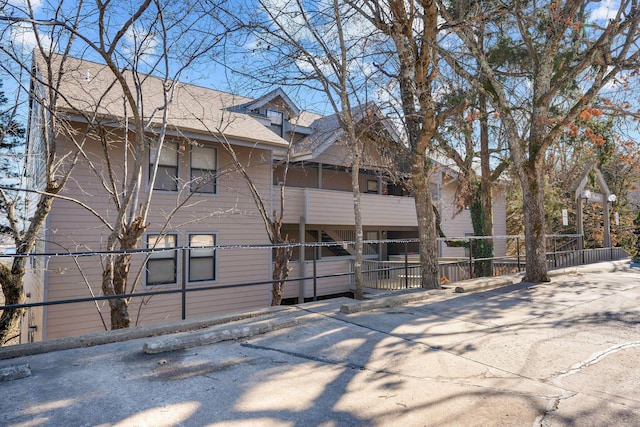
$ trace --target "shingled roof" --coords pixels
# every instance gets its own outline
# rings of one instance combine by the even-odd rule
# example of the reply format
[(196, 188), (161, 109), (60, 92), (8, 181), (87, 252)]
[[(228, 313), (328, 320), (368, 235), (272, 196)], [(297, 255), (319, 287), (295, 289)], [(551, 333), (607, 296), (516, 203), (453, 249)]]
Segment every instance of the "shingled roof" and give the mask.
[[(148, 130), (152, 132), (160, 126), (162, 118), (162, 109), (165, 104), (165, 87), (170, 89), (167, 93), (171, 98), (168, 104), (167, 112), (168, 128), (176, 131), (218, 135), (222, 133), (229, 139), (253, 142), (279, 147), (287, 147), (288, 143), (248, 114), (231, 111), (230, 108), (251, 101), (251, 99), (203, 87), (171, 80), (167, 81), (158, 77), (147, 75), (141, 75), (141, 101), (137, 104), (143, 116)], [(106, 65), (67, 56), (62, 63), (62, 56), (54, 55), (52, 63), (56, 64), (56, 71), (62, 72), (60, 90), (62, 98), (59, 108), (71, 115), (87, 117), (93, 117), (97, 120), (119, 122), (125, 115), (124, 93), (114, 74)], [(124, 73), (130, 87), (134, 88), (134, 76), (132, 72)], [(35, 64), (43, 70), (45, 65), (41, 57), (36, 56)]]

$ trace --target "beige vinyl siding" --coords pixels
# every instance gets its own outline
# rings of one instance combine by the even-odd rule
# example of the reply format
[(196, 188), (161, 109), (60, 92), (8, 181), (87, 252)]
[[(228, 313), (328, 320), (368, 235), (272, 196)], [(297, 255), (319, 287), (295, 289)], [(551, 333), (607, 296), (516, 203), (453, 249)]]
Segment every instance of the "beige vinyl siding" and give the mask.
[[(349, 285), (351, 281), (351, 277), (347, 275), (335, 277), (321, 278), (317, 279), (317, 296), (345, 293), (350, 291)], [(340, 274), (348, 272), (350, 267), (350, 259), (346, 258), (341, 258), (336, 260), (328, 259), (321, 259), (316, 262), (316, 272), (318, 276), (333, 274)], [(298, 298), (298, 293), (299, 281), (292, 281), (285, 284), (283, 298)], [(289, 278), (300, 277), (300, 262), (295, 261), (290, 263), (291, 273)], [(306, 279), (305, 290), (305, 297), (309, 298), (313, 297), (313, 279)], [(311, 277), (313, 274), (313, 261), (305, 261), (305, 276)]]
[[(33, 341), (41, 341), (44, 327), (44, 307), (32, 307), (27, 309), (23, 318), (20, 333), (20, 343), (25, 343)], [(33, 269), (28, 265), (24, 280), (25, 288), (25, 295), (30, 295), (26, 299), (26, 303), (35, 302), (39, 302), (44, 300), (44, 292), (43, 275), (38, 267)]]
[[(298, 223), (301, 216), (305, 216), (307, 224), (341, 225), (355, 225), (352, 193), (328, 190), (289, 188), (285, 189), (285, 211), (284, 222), (289, 223)], [(414, 198), (394, 196), (371, 194), (361, 194), (361, 203), (363, 226), (417, 226), (417, 221)]]
[(352, 157), (349, 148), (345, 144), (340, 141), (334, 143), (330, 146), (326, 148), (323, 152), (313, 160), (317, 162), (336, 166), (349, 167), (352, 163), (351, 159)]
[[(319, 165), (305, 165), (297, 164), (289, 167), (287, 174), (286, 187), (301, 188), (319, 188), (337, 191), (352, 192), (351, 180), (351, 176), (350, 172), (329, 167), (323, 167), (322, 172), (322, 185), (318, 184), (319, 172)], [(359, 184), (362, 193), (367, 192), (367, 180), (378, 180), (374, 174), (361, 173), (359, 176)], [(274, 173), (274, 183), (277, 184), (283, 181), (284, 168), (276, 165)]]
[[(337, 277), (318, 278), (316, 282), (317, 292), (317, 296), (328, 295), (350, 292), (350, 280), (349, 276), (339, 276)], [(316, 271), (318, 276), (345, 273), (349, 271), (349, 260), (344, 258), (339, 260), (319, 260), (316, 264)], [(306, 286), (306, 297), (313, 297), (313, 280), (308, 280)], [(311, 262), (307, 262), (307, 271), (312, 273), (313, 269)]]
[[(318, 188), (318, 170), (317, 166), (310, 166), (291, 165), (288, 170), (285, 185), (287, 187)], [(276, 166), (274, 173), (274, 184), (277, 185), (281, 182), (283, 182), (284, 168), (281, 166)]]
[[(216, 233), (218, 245), (229, 245), (253, 243), (263, 244), (268, 242), (264, 226), (244, 181), (237, 173), (223, 173), (218, 180), (218, 194), (195, 194), (169, 222), (168, 232), (177, 233), (177, 246), (188, 245), (188, 233)], [(76, 204), (56, 199), (50, 216), (49, 243), (51, 252), (104, 250), (109, 232), (105, 225)], [(48, 300), (89, 297), (88, 284), (96, 295), (101, 294), (101, 259), (97, 256), (76, 258), (79, 268), (73, 258), (53, 257), (48, 260)], [(218, 250), (216, 254), (216, 280), (212, 282), (199, 282), (186, 285), (190, 287), (269, 280), (271, 273), (270, 250)], [(261, 285), (242, 290), (234, 289), (222, 289), (188, 296), (190, 307), (186, 310), (189, 317), (267, 306), (270, 301), (269, 285)], [(50, 307), (47, 311), (47, 339), (80, 334), (103, 329), (94, 304)], [(63, 194), (76, 197), (113, 221), (116, 211), (104, 189), (85, 162), (80, 162)], [(264, 150), (237, 147), (238, 154), (261, 193), (269, 196), (271, 180), (270, 152)], [(140, 323), (145, 324), (181, 318), (180, 294), (166, 296), (153, 296), (140, 312)], [(152, 208), (149, 215), (147, 233), (152, 234), (159, 232), (177, 203), (178, 197), (188, 197), (189, 190), (182, 192), (155, 192), (152, 199)], [(218, 147), (219, 170), (228, 170), (232, 160), (222, 147)], [(189, 174), (188, 154), (180, 158), (179, 174), (186, 184)], [(130, 280), (142, 269), (144, 255), (133, 255)], [(102, 156), (99, 147), (96, 143), (85, 146), (88, 157), (96, 162)], [(178, 256), (178, 284), (155, 286), (159, 289), (171, 289), (180, 287), (183, 269), (183, 258)], [(139, 299), (134, 297), (129, 311), (133, 323), (138, 315)], [(143, 271), (137, 290), (147, 290)], [(101, 303), (107, 323), (109, 323), (109, 309), (107, 303)], [(146, 237), (142, 237), (139, 247), (146, 247)], [(114, 160), (123, 156), (114, 149)], [(104, 170), (104, 165), (98, 162), (98, 170)], [(268, 197), (265, 203), (270, 206)]]
[(330, 169), (324, 168), (322, 171), (322, 182), (321, 187), (322, 189), (339, 191), (348, 192), (352, 192), (351, 175), (340, 170)]
[[(330, 165), (345, 167), (350, 167), (352, 163), (352, 155), (350, 147), (342, 140), (338, 140), (328, 147), (313, 160), (315, 161)], [(365, 145), (361, 160), (361, 168), (380, 168), (393, 167), (390, 158), (386, 158), (380, 154), (378, 145), (372, 141), (368, 141)]]
[[(456, 214), (455, 200), (456, 180), (443, 187), (442, 194), (441, 210), (442, 228), (447, 237), (464, 237), (467, 232), (473, 234), (473, 227), (471, 221), (470, 211), (466, 208)], [(494, 236), (504, 236), (506, 233), (506, 201), (504, 192), (500, 186), (495, 186), (493, 193), (493, 212)], [(443, 242), (442, 249), (442, 257), (461, 257), (465, 256), (464, 248), (454, 247), (448, 247)], [(506, 241), (503, 239), (494, 239), (494, 256), (504, 256), (506, 252)]]
[[(296, 298), (299, 296), (298, 293), (299, 281), (293, 281), (289, 282), (286, 282), (284, 286), (283, 298)], [(290, 271), (289, 277), (292, 278), (301, 276), (300, 271), (300, 261), (291, 261), (289, 265)], [(307, 270), (312, 272), (312, 268), (309, 270)]]
[(414, 198), (410, 197), (393, 196), (370, 194), (361, 194), (361, 204), (363, 221), (363, 225), (368, 226), (417, 226), (417, 218)]

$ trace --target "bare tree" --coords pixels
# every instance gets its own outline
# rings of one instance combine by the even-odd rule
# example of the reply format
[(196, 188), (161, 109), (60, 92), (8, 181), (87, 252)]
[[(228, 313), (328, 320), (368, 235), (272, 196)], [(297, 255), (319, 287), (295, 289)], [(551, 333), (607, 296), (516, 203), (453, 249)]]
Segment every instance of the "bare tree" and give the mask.
[[(215, 7), (214, 3), (196, 2), (185, 6), (159, 0), (148, 0), (130, 10), (130, 18), (119, 23), (110, 18), (118, 4), (100, 3), (96, 5), (98, 35), (89, 36), (82, 33), (77, 35), (106, 65), (111, 74), (113, 90), (121, 99), (122, 109), (107, 112), (110, 120), (119, 120), (119, 129), (132, 129), (125, 132), (124, 167), (116, 166), (108, 151), (111, 135), (106, 126), (100, 126), (98, 133), (103, 149), (106, 174), (96, 173), (117, 211), (117, 215), (109, 224), (110, 231), (104, 250), (121, 252), (108, 255), (103, 262), (102, 290), (105, 295), (116, 295), (134, 292), (140, 277), (139, 271), (134, 281), (130, 281), (131, 253), (125, 251), (136, 248), (148, 226), (148, 218), (159, 173), (160, 161), (169, 127), (169, 107), (173, 102), (180, 74), (211, 52), (221, 38), (208, 25), (208, 19)], [(130, 324), (128, 309), (130, 298), (109, 299), (112, 329), (127, 328)], [(187, 196), (177, 204), (176, 209), (167, 216), (167, 220), (189, 201)], [(149, 154), (153, 160), (150, 166), (148, 190), (146, 176)]]
[(439, 281), (436, 214), (434, 210), (430, 184), (430, 179), (435, 169), (429, 155), (435, 143), (439, 128), (449, 116), (464, 106), (464, 103), (449, 109), (438, 111), (436, 100), (438, 88), (439, 62), (439, 53), (437, 48), (438, 24), (439, 13), (436, 3), (432, 1), (374, 0), (365, 0), (361, 2), (353, 1), (348, 2), (384, 34), (392, 40), (395, 68), (385, 67), (387, 73), (398, 84), (402, 118), (408, 142), (407, 155), (411, 165), (411, 187), (415, 200), (418, 223), (421, 281), (423, 288), (440, 288)]
[[(459, 37), (468, 53), (467, 59), (445, 55), (451, 65), (483, 94), (499, 113), (505, 127), (512, 161), (523, 190), (523, 207), (527, 255), (525, 281), (548, 281), (545, 242), (545, 166), (547, 149), (610, 83), (627, 70), (635, 70), (638, 66), (638, 7), (635, 1), (621, 1), (617, 9), (593, 9), (590, 2), (575, 0), (561, 3), (547, 2), (526, 4), (515, 2), (492, 5), (468, 2), (453, 13), (440, 1), (440, 10), (446, 22), (446, 30)], [(518, 64), (494, 64), (476, 36), (478, 24), (491, 28), (505, 48), (522, 58)], [(579, 91), (580, 96), (564, 96), (575, 88)], [(453, 42), (448, 47), (450, 52), (456, 46)], [(500, 21), (494, 20), (495, 16), (502, 16)], [(476, 78), (479, 72), (485, 80)]]
[[(106, 296), (133, 293), (141, 275), (139, 271), (130, 282), (131, 249), (135, 249), (148, 226), (148, 219), (160, 157), (169, 125), (169, 110), (181, 73), (208, 54), (221, 39), (209, 20), (217, 5), (204, 1), (184, 5), (158, 0), (147, 0), (124, 11), (122, 4), (100, 3), (93, 5), (60, 3), (56, 9), (37, 12), (37, 16), (47, 15), (49, 19), (39, 21), (32, 7), (2, 16), (8, 26), (21, 27), (28, 26), (39, 42), (39, 49), (32, 79), (49, 99), (34, 93), (32, 99), (48, 109), (44, 116), (53, 118), (55, 127), (45, 122), (46, 151), (52, 169), (47, 174), (51, 182), (44, 190), (46, 205), (31, 223), (31, 227), (41, 227), (53, 200), (70, 176), (72, 166), (81, 160), (91, 169), (116, 210), (116, 215), (107, 214), (82, 203), (109, 232), (104, 249), (112, 252), (103, 260), (102, 291)], [(55, 143), (62, 114), (80, 116), (86, 125), (80, 127), (82, 138), (78, 138), (76, 126), (65, 135), (71, 143), (70, 152), (63, 153), (63, 160), (56, 158)], [(128, 327), (130, 323), (128, 308), (130, 298), (109, 299), (112, 329)], [(103, 159), (100, 165), (94, 163), (82, 146), (89, 135), (102, 146)], [(62, 180), (56, 177), (54, 169), (64, 166), (65, 175)], [(73, 50), (70, 45), (61, 54), (61, 42), (76, 41)], [(115, 159), (113, 146), (120, 146), (122, 140), (125, 146)], [(28, 253), (33, 246), (26, 243), (20, 253)], [(149, 165), (149, 155), (153, 160), (149, 176), (145, 173)], [(84, 62), (71, 58), (71, 54), (84, 57)], [(186, 203), (187, 198), (177, 203), (177, 210)], [(101, 61), (105, 66), (99, 66), (90, 59)], [(25, 258), (16, 258), (16, 263), (24, 263)], [(15, 53), (10, 59), (19, 61)], [(22, 62), (23, 69), (32, 69)]]
[[(63, 26), (56, 22), (43, 22), (35, 18), (37, 13), (30, 1), (25, 4), (5, 4), (0, 19), (2, 25), (0, 51), (3, 57), (0, 66), (12, 79), (19, 91), (35, 93), (38, 99), (30, 107), (30, 128), (37, 124), (38, 128), (24, 154), (26, 162), (14, 166), (22, 169), (20, 175), (21, 181), (12, 186), (0, 186), (0, 193), (3, 221), (16, 246), (16, 255), (8, 271), (3, 271), (0, 282), (6, 306), (21, 304), (25, 302), (24, 283), (27, 260), (25, 256), (33, 250), (37, 243), (53, 202), (67, 183), (80, 155), (80, 151), (87, 135), (70, 128), (59, 110), (65, 101), (59, 89), (63, 82), (63, 76), (55, 71), (67, 60), (75, 41), (73, 34), (80, 24), (80, 5), (75, 10), (75, 17), (67, 20)], [(4, 309), (0, 318), (0, 345), (7, 343), (19, 334), (18, 325), (24, 309), (20, 308)], [(58, 152), (57, 141), (61, 136), (74, 141), (76, 148), (67, 152)], [(27, 215), (30, 221), (23, 221), (17, 204), (20, 199), (29, 204)], [(63, 11), (59, 7), (51, 10), (52, 16), (59, 19)], [(50, 53), (54, 48), (60, 52), (55, 61)], [(36, 65), (30, 49), (34, 51), (40, 60)], [(35, 190), (27, 194), (22, 190), (33, 186)], [(25, 180), (37, 180), (34, 186)]]
[[(502, 128), (498, 119), (488, 107), (486, 97), (477, 94), (476, 90), (464, 84), (458, 76), (448, 76), (450, 88), (449, 93), (441, 97), (440, 102), (450, 107), (455, 106), (466, 99), (468, 107), (453, 115), (441, 127), (436, 138), (438, 147), (455, 166), (457, 171), (458, 187), (456, 193), (456, 215), (464, 209), (469, 209), (473, 230), (475, 236), (487, 236), (487, 239), (474, 239), (470, 248), (474, 258), (480, 259), (474, 263), (474, 276), (493, 276), (491, 257), (493, 257), (493, 244), (490, 238), (493, 234), (493, 191), (496, 183), (509, 164), (504, 142), (501, 134)], [(447, 245), (468, 246), (469, 242), (458, 241), (454, 242), (446, 241)]]
[[(283, 234), (282, 226), (285, 209), (285, 185), (279, 187), (279, 207), (270, 212), (267, 206), (266, 199), (260, 192), (251, 176), (247, 170), (247, 166), (241, 162), (233, 146), (225, 136), (224, 130), (220, 127), (215, 132), (224, 148), (231, 156), (236, 170), (241, 174), (245, 181), (263, 222), (270, 242), (274, 245), (274, 251), (272, 277), (272, 291), (271, 306), (277, 306), (281, 304), (284, 291), (284, 286), (289, 275), (289, 265), (293, 252), (293, 248), (287, 234)], [(286, 182), (286, 176), (288, 168), (288, 158), (290, 150), (287, 150), (287, 159), (282, 182)]]
[(360, 300), (363, 296), (362, 271), (363, 247), (363, 234), (359, 177), (364, 155), (364, 145), (367, 133), (375, 126), (371, 119), (381, 120), (368, 103), (367, 85), (369, 77), (365, 69), (371, 61), (367, 49), (372, 47), (374, 28), (365, 21), (346, 4), (337, 0), (324, 4), (305, 4), (293, 1), (276, 4), (268, 0), (259, 0), (249, 4), (249, 9), (256, 11), (239, 17), (252, 40), (253, 50), (251, 54), (263, 68), (259, 66), (245, 73), (248, 78), (267, 84), (285, 85), (322, 93), (335, 116), (338, 129), (331, 129), (331, 132), (342, 130), (341, 143), (346, 144), (350, 152), (351, 183), (354, 205), (355, 235), (355, 261), (354, 265), (356, 292), (355, 297)]

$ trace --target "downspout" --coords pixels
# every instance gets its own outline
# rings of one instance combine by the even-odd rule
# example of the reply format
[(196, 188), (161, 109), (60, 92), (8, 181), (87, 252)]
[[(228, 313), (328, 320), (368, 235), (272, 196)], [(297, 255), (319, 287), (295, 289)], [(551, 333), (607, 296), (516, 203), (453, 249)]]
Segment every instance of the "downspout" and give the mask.
[[(274, 179), (273, 181), (274, 172), (273, 149), (269, 150), (270, 159), (270, 179), (269, 186), (270, 190), (269, 195), (269, 212), (274, 216)], [(267, 273), (267, 280), (272, 280), (272, 274), (274, 267), (273, 250), (269, 250), (269, 269)], [(273, 301), (273, 297), (272, 293), (269, 288), (274, 284), (272, 284), (268, 287), (269, 301), (270, 307)], [(273, 216), (271, 220), (273, 223)]]

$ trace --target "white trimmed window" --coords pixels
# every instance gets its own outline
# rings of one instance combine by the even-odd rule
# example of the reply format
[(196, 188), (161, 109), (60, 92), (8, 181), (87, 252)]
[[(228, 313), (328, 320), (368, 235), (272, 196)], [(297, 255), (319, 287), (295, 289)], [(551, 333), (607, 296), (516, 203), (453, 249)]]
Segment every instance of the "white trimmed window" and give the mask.
[(217, 182), (216, 178), (217, 168), (217, 152), (215, 148), (206, 146), (194, 146), (191, 147), (191, 162), (190, 175), (192, 192), (215, 194), (217, 193)]
[(269, 110), (269, 109), (265, 111), (267, 116), (270, 120), (271, 124), (271, 128), (278, 136), (282, 137), (283, 135), (284, 114), (280, 111), (274, 110)]
[(189, 282), (210, 281), (216, 280), (216, 253), (213, 247), (216, 243), (216, 234), (191, 234), (189, 237), (189, 246), (197, 249), (189, 249)]
[(176, 234), (158, 235), (151, 234), (147, 236), (147, 244), (148, 248), (152, 248), (157, 250), (151, 253), (147, 261), (146, 274), (146, 283), (148, 286), (165, 284), (173, 284), (177, 283), (177, 250), (158, 250), (160, 249), (169, 249), (177, 247), (177, 238)]
[[(178, 191), (178, 179), (179, 147), (177, 142), (164, 142), (159, 156), (157, 173), (155, 179), (153, 189), (157, 190)], [(158, 149), (151, 150), (149, 169), (149, 179), (151, 180)]]
[(378, 194), (379, 192), (379, 181), (376, 179), (369, 179), (368, 178), (367, 183), (366, 193), (371, 193)]

